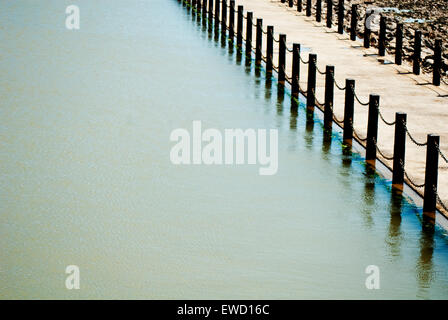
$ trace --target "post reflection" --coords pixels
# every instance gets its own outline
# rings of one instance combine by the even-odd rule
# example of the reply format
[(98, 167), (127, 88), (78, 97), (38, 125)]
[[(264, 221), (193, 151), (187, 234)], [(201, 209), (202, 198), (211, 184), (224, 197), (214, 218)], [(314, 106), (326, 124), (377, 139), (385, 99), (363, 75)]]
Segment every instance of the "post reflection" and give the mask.
[(307, 112), (306, 118), (305, 133), (305, 145), (307, 149), (311, 149), (313, 144), (314, 126), (314, 118)]
[(363, 199), (365, 204), (362, 211), (364, 220), (364, 224), (370, 229), (373, 225), (372, 210), (375, 204), (375, 170), (371, 167), (366, 165), (365, 175), (365, 179), (364, 192)]
[(434, 238), (435, 228), (434, 224), (430, 222), (423, 222), (423, 227), (421, 231), (420, 239), (419, 243), (420, 247), (420, 254), (419, 259), (417, 263), (416, 270), (416, 275), (420, 290), (421, 289), (429, 288), (434, 276), (433, 265), (434, 242)]
[(291, 98), (290, 117), (290, 129), (294, 131), (296, 131), (297, 127), (298, 111), (298, 103), (295, 98)]
[(265, 98), (268, 100), (270, 100), (272, 95), (272, 72), (268, 71), (267, 70), (266, 75), (265, 90), (266, 88), (265, 94)]
[(402, 220), (402, 205), (403, 199), (401, 191), (394, 188), (392, 188), (391, 193), (390, 216), (390, 220), (386, 242), (390, 251), (390, 255), (393, 257), (400, 257), (400, 250), (402, 238), (401, 224)]

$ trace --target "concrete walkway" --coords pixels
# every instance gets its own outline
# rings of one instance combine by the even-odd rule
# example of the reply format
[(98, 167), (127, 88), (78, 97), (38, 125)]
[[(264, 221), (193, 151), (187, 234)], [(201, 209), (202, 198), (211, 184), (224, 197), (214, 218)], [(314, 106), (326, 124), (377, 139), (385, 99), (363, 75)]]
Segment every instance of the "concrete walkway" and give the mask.
[[(364, 49), (360, 41), (350, 41), (349, 36), (337, 34), (335, 25), (332, 30), (325, 27), (325, 17), (322, 23), (316, 23), (315, 16), (306, 17), (304, 12), (298, 13), (295, 7), (290, 8), (279, 0), (236, 0), (235, 9), (239, 5), (243, 5), (245, 14), (249, 11), (253, 11), (255, 24), (257, 18), (263, 18), (263, 30), (266, 30), (268, 25), (274, 26), (275, 40), (280, 33), (287, 35), (288, 48), (292, 49), (292, 43), (299, 43), (310, 50), (302, 51), (302, 58), (308, 61), (308, 53), (317, 53), (317, 66), (324, 72), (326, 64), (335, 66), (335, 79), (341, 86), (345, 86), (345, 78), (352, 78), (356, 80), (356, 93), (363, 102), (367, 102), (370, 93), (380, 94), (380, 110), (386, 120), (390, 122), (395, 121), (395, 112), (405, 112), (408, 116), (407, 128), (418, 142), (426, 142), (427, 133), (440, 134), (440, 146), (443, 153), (448, 155), (448, 86), (444, 85), (437, 87), (431, 85), (431, 74), (416, 76), (411, 73), (412, 67), (406, 62), (401, 66), (389, 63), (394, 61), (394, 56), (378, 57), (376, 48)], [(419, 147), (407, 138), (406, 149), (406, 171), (413, 181), (421, 185), (424, 181), (426, 154), (426, 147)], [(394, 126), (387, 126), (379, 119), (378, 145), (382, 152), (389, 156), (393, 154)], [(367, 129), (368, 108), (355, 102), (354, 129), (360, 136), (365, 137)], [(439, 157), (439, 194), (443, 201), (448, 204), (448, 165)], [(335, 88), (335, 101), (334, 106), (335, 114), (339, 119), (343, 119), (344, 99), (345, 92)], [(324, 102), (324, 75), (318, 75), (316, 93), (318, 101)], [(301, 63), (301, 72), (300, 87), (306, 89), (307, 65)], [(288, 52), (286, 70), (290, 77), (292, 54)], [(274, 64), (278, 66), (278, 44), (274, 42)], [(264, 34), (263, 39), (263, 56), (266, 52), (266, 39)], [(381, 159), (391, 167), (393, 162)], [(422, 188), (418, 193), (423, 194)]]

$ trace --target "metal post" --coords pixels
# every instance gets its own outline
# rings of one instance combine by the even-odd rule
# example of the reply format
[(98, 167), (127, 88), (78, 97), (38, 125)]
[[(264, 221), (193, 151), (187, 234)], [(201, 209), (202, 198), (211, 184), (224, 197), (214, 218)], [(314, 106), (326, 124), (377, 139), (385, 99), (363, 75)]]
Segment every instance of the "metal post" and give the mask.
[(433, 85), (438, 86), (440, 86), (441, 76), (440, 74), (442, 65), (442, 40), (440, 39), (436, 39), (435, 42), (434, 54), (433, 75)]
[(307, 0), (306, 7), (306, 16), (308, 16), (308, 17), (312, 15), (312, 0)]
[(329, 29), (330, 28), (332, 27), (332, 23), (333, 7), (333, 0), (327, 0), (327, 8), (326, 21), (326, 25)]
[(400, 65), (402, 64), (402, 60), (403, 40), (403, 25), (402, 23), (398, 23), (397, 25), (396, 32), (396, 40), (395, 59), (395, 64)]
[(299, 89), (300, 67), (300, 44), (294, 43), (293, 45), (292, 66), (292, 70), (291, 93), (293, 97), (297, 98), (299, 94)]
[(386, 20), (385, 16), (381, 15), (380, 22), (379, 41), (378, 48), (379, 56), (385, 56), (386, 34)]
[(370, 17), (373, 13), (373, 11), (370, 11), (368, 14), (367, 11), (365, 15), (364, 26), (364, 33), (363, 42), (364, 48), (370, 48), (370, 44), (371, 30), (370, 25), (366, 22), (368, 22)]
[(285, 73), (286, 53), (286, 35), (284, 34), (280, 34), (279, 37), (279, 50), (278, 71), (278, 81), (280, 84), (284, 84), (285, 80)]
[(202, 5), (203, 13), (203, 17), (204, 21), (206, 19), (207, 9), (207, 0), (203, 0), (203, 7)]
[(238, 7), (237, 18), (237, 47), (240, 48), (242, 47), (242, 39), (243, 33), (242, 35), (243, 23), (243, 6), (239, 5)]
[(415, 31), (414, 50), (413, 63), (413, 73), (417, 75), (421, 74), (420, 73), (420, 69), (421, 51), (421, 45), (422, 35), (420, 30), (416, 30), (418, 31)]
[(307, 88), (307, 92), (306, 96), (307, 100), (307, 109), (308, 113), (312, 113), (314, 111), (315, 101), (316, 75), (317, 55), (315, 54), (309, 54), (308, 75)]
[(366, 161), (372, 165), (375, 165), (377, 151), (376, 147), (377, 145), (378, 125), (378, 121), (379, 111), (378, 113), (380, 96), (375, 94), (370, 94), (369, 99), (368, 124), (367, 130), (366, 153)]
[(267, 72), (272, 72), (273, 64), (273, 43), (274, 31), (274, 27), (272, 26), (268, 26), (267, 29), (267, 40), (266, 57), (267, 61), (266, 62), (266, 68)]
[(351, 145), (353, 136), (353, 126), (354, 104), (354, 100), (355, 80), (351, 79), (346, 79), (345, 102), (344, 114), (344, 118), (343, 139), (344, 143)]
[(291, 9), (294, 5), (294, 0), (289, 0), (289, 6)]
[(230, 0), (230, 4), (229, 23), (229, 40), (232, 44), (234, 41), (234, 28), (235, 10), (235, 1), (233, 0), (231, 2)]
[(213, 0), (210, 0), (209, 5), (208, 14), (208, 18), (210, 23), (210, 27), (212, 26), (213, 20)]
[(219, 28), (220, 16), (220, 0), (215, 0), (215, 27), (216, 29)]
[(406, 139), (406, 123), (407, 117), (406, 113), (397, 112), (395, 115), (395, 130), (394, 143), (393, 164), (392, 185), (400, 190), (403, 190), (404, 176), (405, 153)]
[(303, 8), (302, 4), (302, 0), (297, 0), (297, 10), (298, 12), (302, 12)]
[(439, 155), (437, 147), (439, 144), (439, 136), (431, 134), (428, 134), (427, 139), (427, 154), (426, 158), (425, 179), (424, 199), (423, 208), (423, 213), (432, 217), (434, 216), (436, 210), (437, 196), (436, 198), (437, 190), (438, 168), (438, 161)]
[(350, 38), (353, 42), (354, 41), (356, 40), (357, 30), (358, 14), (357, 9), (357, 5), (355, 4), (353, 4), (351, 10), (351, 21), (350, 34)]
[[(225, 36), (227, 32), (227, 0), (222, 0), (222, 8), (221, 29), (221, 33)], [(209, 0), (212, 1), (214, 0)]]
[(261, 19), (257, 19), (256, 36), (256, 52), (255, 63), (258, 67), (259, 66), (261, 65), (262, 57), (262, 33), (263, 35), (262, 28), (263, 20)]
[(252, 40), (253, 18), (253, 14), (252, 12), (248, 12), (247, 14), (246, 27), (246, 57), (250, 59), (252, 54)]
[(333, 118), (333, 114), (334, 92), (334, 83), (333, 79), (335, 70), (334, 66), (327, 65), (326, 67), (325, 84), (325, 94), (324, 117), (324, 128), (328, 130), (331, 130)]
[(321, 22), (322, 8), (322, 0), (317, 0), (316, 3), (316, 20), (317, 22)]
[(338, 32), (339, 34), (343, 34), (344, 32), (344, 0), (339, 0), (338, 11)]

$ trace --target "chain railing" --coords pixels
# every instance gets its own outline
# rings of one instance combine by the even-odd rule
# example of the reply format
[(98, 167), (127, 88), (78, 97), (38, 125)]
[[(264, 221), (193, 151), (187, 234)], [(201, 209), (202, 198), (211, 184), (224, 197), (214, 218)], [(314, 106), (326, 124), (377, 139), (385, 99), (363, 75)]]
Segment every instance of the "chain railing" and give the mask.
[[(317, 99), (315, 88), (311, 87), (311, 93), (313, 96), (314, 104), (322, 110), (328, 106), (331, 110), (331, 119), (343, 127), (344, 119), (338, 119), (334, 112), (332, 103), (327, 104), (327, 98), (326, 96), (324, 104)], [(286, 72), (284, 63), (279, 66), (275, 66), (271, 55), (270, 60), (272, 64), (272, 68), (276, 73), (282, 72), (285, 81), (292, 85), (293, 76), (289, 77)], [(413, 188), (425, 188), (425, 183), (420, 184), (413, 180), (405, 169), (403, 161), (400, 159), (400, 166), (407, 181)], [(406, 136), (416, 145), (420, 147), (428, 147), (429, 140), (425, 142), (420, 142), (414, 138), (408, 129), (405, 120), (402, 124)], [(311, 61), (315, 71), (322, 75), (327, 75), (327, 71), (320, 70), (316, 62), (315, 58), (305, 61), (298, 51), (299, 63), (309, 64)], [(391, 161), (395, 161), (393, 156), (388, 155), (380, 149), (375, 136), (373, 140), (374, 147), (380, 156), (386, 160)], [(365, 137), (360, 136), (354, 127), (352, 122), (349, 122), (354, 137), (361, 142), (366, 142), (369, 138), (369, 134)], [(250, 48), (250, 54), (260, 54), (262, 61), (267, 62), (267, 57), (261, 53), (261, 48), (257, 48), (250, 46), (245, 49)], [(378, 115), (385, 124), (389, 126), (397, 125), (396, 121), (387, 121), (384, 117), (380, 110), (378, 103), (376, 104)], [(345, 91), (347, 86), (343, 87), (338, 84), (335, 78), (334, 72), (329, 71), (332, 83), (341, 91)], [(366, 106), (371, 103), (360, 100), (353, 86), (350, 86), (353, 96), (359, 104)], [(437, 152), (446, 164), (448, 162), (448, 157), (441, 151), (438, 142), (435, 146)], [(306, 98), (309, 92), (301, 87), (298, 75), (296, 79), (299, 92)], [(213, 25), (213, 20), (218, 20), (213, 12), (208, 12), (209, 18), (203, 21)], [(286, 39), (283, 37), (284, 52), (294, 53), (294, 49), (287, 46)], [(436, 192), (437, 202), (441, 208), (448, 212), (447, 207), (442, 201)], [(243, 50), (241, 44), (237, 45), (231, 39), (226, 39), (230, 42), (243, 54)], [(247, 42), (247, 38), (243, 36), (242, 30), (237, 30), (235, 35)], [(202, 15), (202, 10), (197, 10), (194, 6), (190, 6), (197, 14)], [(277, 41), (272, 33), (272, 40), (279, 44), (282, 38), (281, 36)], [(265, 32), (261, 27), (262, 34), (268, 34), (269, 31)], [(248, 17), (242, 13), (244, 19), (248, 20)], [(230, 27), (226, 25), (226, 29), (230, 31)], [(258, 27), (258, 25), (252, 22), (253, 26)], [(442, 74), (439, 69), (440, 76)], [(206, 11), (205, 7), (203, 10)]]

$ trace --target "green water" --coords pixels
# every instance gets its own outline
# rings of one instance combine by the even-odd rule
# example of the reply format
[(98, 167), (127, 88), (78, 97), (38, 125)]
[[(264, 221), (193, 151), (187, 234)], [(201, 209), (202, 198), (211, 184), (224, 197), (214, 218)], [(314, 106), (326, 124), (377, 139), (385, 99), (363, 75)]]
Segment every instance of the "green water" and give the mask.
[[(360, 157), (343, 156), (339, 135), (324, 141), (319, 119), (306, 125), (303, 107), (292, 113), (288, 97), (278, 98), (275, 82), (268, 83), (262, 71), (259, 75), (233, 52), (175, 0), (75, 1), (81, 11), (81, 30), (71, 32), (65, 28), (65, 9), (72, 2), (51, 0), (33, 1), (0, 1), (0, 298), (75, 298), (133, 298), (140, 299), (179, 298), (293, 299), (304, 298), (431, 299), (448, 298), (448, 239), (445, 231), (437, 227), (434, 233), (423, 231), (419, 208), (406, 199), (391, 200), (390, 182), (367, 172)], [(176, 166), (170, 163), (170, 132), (178, 127), (191, 130), (192, 120), (201, 120), (204, 128), (274, 128), (279, 130), (279, 170), (275, 176), (258, 176), (258, 166)], [(369, 264), (380, 267), (380, 290), (367, 290), (365, 269)], [(69, 265), (80, 266), (80, 290), (67, 290), (65, 268)]]

